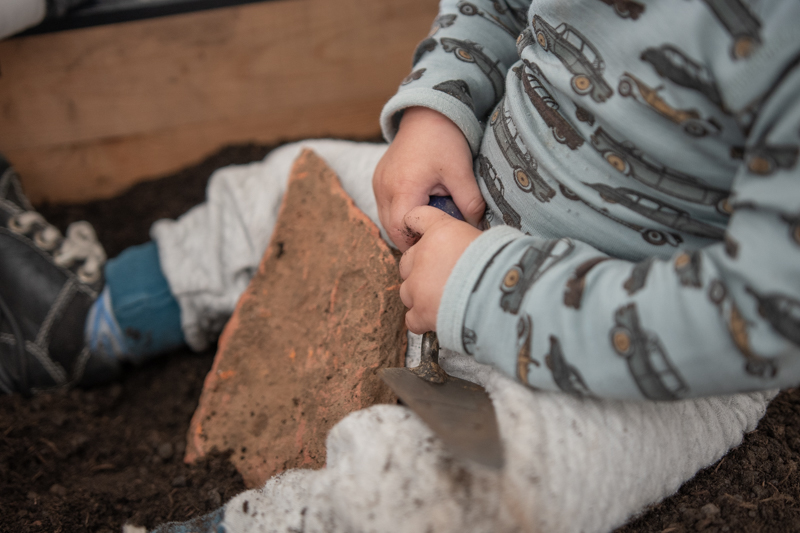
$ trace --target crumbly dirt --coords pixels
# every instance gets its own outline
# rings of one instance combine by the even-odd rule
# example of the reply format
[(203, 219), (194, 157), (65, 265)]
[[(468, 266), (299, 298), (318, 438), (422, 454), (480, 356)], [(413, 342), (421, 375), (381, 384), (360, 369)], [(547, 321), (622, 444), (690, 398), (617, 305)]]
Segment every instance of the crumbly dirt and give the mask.
[[(181, 351), (128, 371), (121, 382), (89, 390), (43, 395), (28, 400), (16, 395), (0, 398), (0, 532), (118, 532), (125, 521), (150, 528), (167, 520), (185, 520), (204, 514), (245, 488), (243, 482), (223, 452), (212, 454), (194, 466), (185, 465), (181, 459), (188, 425), (213, 359), (213, 350), (199, 355)], [(800, 388), (783, 392), (773, 401), (756, 431), (718, 463), (702, 471), (675, 494), (617, 531), (624, 532), (775, 532), (800, 531)], [(118, 198), (81, 205), (39, 207), (45, 216), (62, 228), (71, 221), (85, 219), (92, 222), (111, 257), (128, 246), (147, 241), (149, 224), (161, 217), (175, 217), (202, 200), (208, 175), (217, 167), (261, 159), (270, 147), (246, 145), (226, 148), (201, 163), (160, 180), (139, 184)]]

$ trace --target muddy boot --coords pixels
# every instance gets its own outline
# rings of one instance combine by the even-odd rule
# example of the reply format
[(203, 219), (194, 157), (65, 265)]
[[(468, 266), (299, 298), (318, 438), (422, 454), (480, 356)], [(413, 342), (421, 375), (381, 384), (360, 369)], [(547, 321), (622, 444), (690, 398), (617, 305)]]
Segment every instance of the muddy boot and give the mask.
[(84, 341), (84, 326), (88, 312), (103, 286), (103, 266), (107, 258), (89, 222), (78, 222), (71, 224), (65, 237), (35, 211), (23, 193), (14, 169), (0, 155), (0, 392), (26, 394), (78, 384), (88, 385), (112, 379), (119, 374), (119, 364), (111, 359), (92, 357)]

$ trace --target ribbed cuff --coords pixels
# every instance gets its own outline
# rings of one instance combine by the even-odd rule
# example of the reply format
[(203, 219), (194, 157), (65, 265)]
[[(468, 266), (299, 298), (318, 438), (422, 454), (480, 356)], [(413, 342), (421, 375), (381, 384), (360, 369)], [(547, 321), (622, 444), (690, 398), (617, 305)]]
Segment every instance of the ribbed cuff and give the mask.
[(389, 100), (382, 110), (380, 121), (383, 134), (387, 142), (391, 142), (397, 133), (400, 118), (397, 114), (409, 107), (425, 107), (443, 114), (456, 124), (465, 136), (469, 144), (473, 156), (477, 155), (483, 134), (483, 129), (473, 112), (466, 106), (458, 100), (439, 91), (427, 88), (403, 89)]
[(461, 353), (466, 353), (462, 339), (462, 330), (465, 316), (473, 288), (482, 274), (488, 262), (494, 257), (498, 250), (510, 242), (522, 236), (521, 232), (508, 226), (497, 226), (486, 231), (468, 246), (455, 266), (446, 283), (437, 316), (437, 333), (440, 346)]

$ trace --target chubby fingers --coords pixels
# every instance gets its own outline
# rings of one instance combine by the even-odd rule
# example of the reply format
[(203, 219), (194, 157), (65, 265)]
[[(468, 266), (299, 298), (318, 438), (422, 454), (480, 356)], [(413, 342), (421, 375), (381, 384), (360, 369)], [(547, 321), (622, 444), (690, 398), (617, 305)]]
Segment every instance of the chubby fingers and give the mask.
[(438, 224), (449, 221), (454, 221), (454, 218), (440, 210), (426, 205), (415, 207), (406, 213), (403, 219), (404, 231), (417, 242), (429, 229)]

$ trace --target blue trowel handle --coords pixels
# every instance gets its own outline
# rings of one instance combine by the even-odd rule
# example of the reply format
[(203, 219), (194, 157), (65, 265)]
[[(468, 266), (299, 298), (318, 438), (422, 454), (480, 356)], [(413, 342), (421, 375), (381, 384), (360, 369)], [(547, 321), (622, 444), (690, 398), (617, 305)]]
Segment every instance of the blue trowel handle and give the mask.
[(439, 209), (460, 221), (465, 221), (465, 219), (454, 202), (451, 196), (431, 196), (428, 205)]

